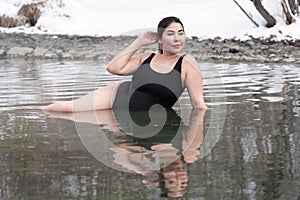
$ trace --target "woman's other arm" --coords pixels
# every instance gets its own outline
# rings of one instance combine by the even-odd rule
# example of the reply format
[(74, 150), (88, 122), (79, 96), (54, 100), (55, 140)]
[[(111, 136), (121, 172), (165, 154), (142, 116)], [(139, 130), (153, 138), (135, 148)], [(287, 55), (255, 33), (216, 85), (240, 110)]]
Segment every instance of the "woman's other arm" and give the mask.
[(203, 92), (203, 83), (202, 74), (199, 67), (198, 63), (195, 59), (195, 58), (189, 55), (184, 56), (183, 68), (185, 72), (185, 86), (187, 87), (191, 102), (192, 106), (195, 108), (203, 109), (206, 110), (207, 108), (204, 101)]

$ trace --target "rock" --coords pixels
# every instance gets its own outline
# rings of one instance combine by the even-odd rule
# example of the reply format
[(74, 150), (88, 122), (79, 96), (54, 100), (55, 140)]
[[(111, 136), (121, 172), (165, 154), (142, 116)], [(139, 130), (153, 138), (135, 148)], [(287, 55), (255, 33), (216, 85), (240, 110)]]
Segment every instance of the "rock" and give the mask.
[(0, 57), (3, 57), (5, 55), (5, 51), (2, 49), (0, 49)]
[(59, 58), (57, 54), (49, 51), (44, 55), (44, 58), (51, 59), (58, 59)]
[(73, 59), (74, 57), (74, 55), (70, 53), (62, 53), (61, 56), (63, 59)]
[(19, 56), (23, 57), (27, 56), (27, 55), (32, 53), (34, 50), (33, 48), (23, 47), (14, 47), (10, 49), (9, 50), (7, 53), (8, 56)]
[(255, 42), (253, 41), (248, 40), (248, 41), (245, 42), (245, 44), (253, 47), (255, 46)]
[(34, 51), (33, 53), (34, 57), (43, 57), (48, 51), (48, 49), (37, 47)]
[(230, 47), (229, 50), (230, 53), (236, 53), (240, 52), (240, 48), (237, 46), (232, 46), (234, 47)]

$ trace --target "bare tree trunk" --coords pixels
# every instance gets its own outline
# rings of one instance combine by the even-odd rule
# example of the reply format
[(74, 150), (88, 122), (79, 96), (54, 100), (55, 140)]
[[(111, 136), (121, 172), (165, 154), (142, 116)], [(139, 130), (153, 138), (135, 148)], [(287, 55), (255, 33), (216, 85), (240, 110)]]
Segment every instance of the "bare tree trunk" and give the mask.
[[(290, 6), (291, 4), (290, 5), (291, 0), (289, 0), (289, 4), (286, 3), (286, 0), (282, 0), (282, 2), (283, 10), (286, 16), (286, 24), (289, 24), (287, 25), (294, 23), (296, 21), (293, 17), (292, 10)], [(292, 4), (293, 6), (293, 3)]]
[(272, 27), (276, 25), (276, 21), (274, 17), (268, 13), (268, 11), (262, 6), (261, 1), (262, 0), (252, 0), (255, 6), (258, 11), (263, 17), (267, 22), (266, 28), (267, 27)]
[(288, 3), (290, 7), (291, 11), (293, 15), (296, 15), (297, 11), (296, 13), (296, 0), (288, 0)]
[(299, 16), (299, 12), (300, 0), (296, 1), (298, 0), (295, 0), (296, 14), (298, 16)]

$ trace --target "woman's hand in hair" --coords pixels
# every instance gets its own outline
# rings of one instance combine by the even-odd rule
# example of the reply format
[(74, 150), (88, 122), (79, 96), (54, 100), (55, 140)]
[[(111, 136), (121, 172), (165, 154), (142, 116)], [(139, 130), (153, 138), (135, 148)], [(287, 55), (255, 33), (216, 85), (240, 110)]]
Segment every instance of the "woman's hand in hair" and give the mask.
[(156, 32), (150, 31), (146, 31), (148, 32), (145, 32), (138, 37), (138, 41), (140, 42), (141, 46), (146, 46), (151, 45), (157, 42), (157, 36)]

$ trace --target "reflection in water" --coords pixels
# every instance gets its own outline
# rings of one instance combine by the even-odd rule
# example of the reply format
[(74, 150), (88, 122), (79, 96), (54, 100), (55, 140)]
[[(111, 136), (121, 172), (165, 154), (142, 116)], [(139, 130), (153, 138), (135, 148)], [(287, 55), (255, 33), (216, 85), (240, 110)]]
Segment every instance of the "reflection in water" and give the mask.
[[(133, 172), (145, 176), (143, 183), (150, 186), (160, 187), (162, 192), (161, 196), (172, 197), (182, 197), (186, 190), (188, 179), (188, 174), (186, 168), (186, 163), (192, 163), (198, 160), (200, 153), (200, 147), (203, 142), (204, 120), (205, 111), (197, 109), (185, 109), (184, 113), (191, 113), (186, 126), (175, 110), (171, 109), (166, 110), (159, 107), (155, 107), (148, 112), (144, 111), (112, 110), (104, 110), (87, 112), (69, 113), (46, 112), (52, 117), (61, 118), (72, 120), (77, 123), (77, 130), (83, 143), (89, 152), (100, 161), (113, 168), (127, 172)], [(108, 142), (102, 138), (107, 136), (111, 132), (118, 133), (114, 138), (110, 138)], [(98, 124), (99, 129), (95, 129), (94, 126), (88, 126), (88, 123), (94, 124)], [(105, 136), (98, 138), (100, 134), (105, 134)], [(81, 126), (84, 121), (84, 130)], [(99, 156), (104, 154), (104, 157)], [(109, 154), (109, 159), (106, 158)], [(112, 144), (106, 144), (112, 142)]]
[[(69, 100), (83, 95), (99, 86), (121, 79), (103, 72), (105, 64), (97, 61), (85, 62), (68, 61), (53, 63), (49, 61), (0, 60), (0, 199), (142, 199), (165, 199), (159, 195), (166, 195), (176, 186), (183, 189), (185, 199), (300, 199), (300, 89), (300, 67), (293, 65), (248, 63), (226, 64), (201, 63), (205, 84), (204, 88), (205, 98), (210, 108), (204, 115), (203, 141), (200, 148), (192, 151), (192, 155), (201, 154), (196, 157), (191, 156), (187, 161), (188, 155), (178, 156), (178, 143), (166, 138), (165, 142), (169, 142), (165, 149), (172, 148), (167, 152), (177, 156), (167, 160), (160, 160), (155, 149), (151, 149), (150, 142), (146, 142), (147, 146), (143, 150), (130, 130), (139, 128), (121, 121), (116, 122), (116, 113), (109, 111), (91, 119), (90, 122), (74, 122), (74, 119), (69, 120), (50, 117), (38, 109), (40, 105), (44, 105), (56, 100)], [(189, 104), (188, 96), (185, 92), (181, 99), (182, 113), (176, 105), (174, 109), (182, 121), (173, 127), (184, 135), (194, 117), (184, 111)], [(213, 105), (226, 108), (226, 120), (220, 136), (212, 134), (223, 124), (218, 120), (219, 112), (213, 113)], [(125, 164), (120, 160), (114, 159), (115, 149), (127, 155), (135, 155)], [(129, 162), (137, 158), (151, 164), (150, 166), (134, 163), (128, 166)], [(170, 164), (162, 170), (163, 165), (155, 164), (164, 161), (171, 161), (175, 164)], [(223, 85), (216, 81), (216, 70), (221, 75)], [(178, 169), (176, 181), (171, 178), (175, 168)], [(105, 141), (100, 147), (104, 150), (99, 152), (99, 141)], [(154, 127), (159, 131), (161, 127), (158, 122)], [(81, 113), (83, 121), (88, 118)], [(185, 142), (181, 142), (181, 153)], [(111, 163), (113, 168), (105, 166)], [(130, 170), (137, 173), (123, 172)], [(75, 121), (80, 121), (79, 115)], [(168, 177), (169, 182), (163, 181)], [(140, 149), (134, 149), (137, 145)], [(124, 171), (115, 170), (120, 168)]]

